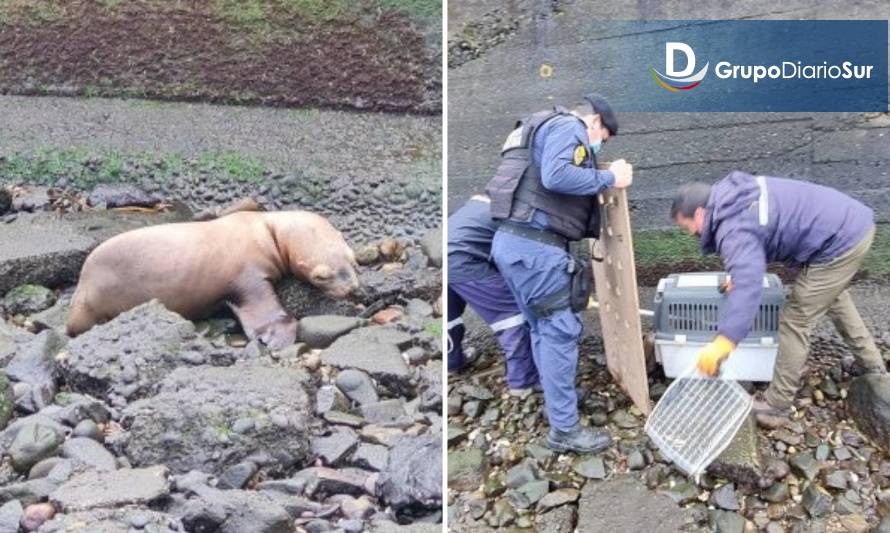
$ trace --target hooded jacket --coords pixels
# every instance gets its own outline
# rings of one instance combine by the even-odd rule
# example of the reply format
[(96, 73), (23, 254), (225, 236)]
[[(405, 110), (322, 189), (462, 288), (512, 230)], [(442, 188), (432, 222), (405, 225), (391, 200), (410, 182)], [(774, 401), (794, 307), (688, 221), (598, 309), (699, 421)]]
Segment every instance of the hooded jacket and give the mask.
[[(870, 208), (837, 190), (807, 182), (782, 178), (764, 177), (766, 194), (762, 195), (760, 186), (755, 176), (735, 170), (713, 186), (706, 207), (706, 213), (700, 241), (703, 254), (718, 253), (732, 278), (734, 288), (730, 293), (717, 331), (737, 344), (746, 337), (759, 310), (763, 278), (768, 262), (779, 261), (792, 268), (825, 263), (844, 254), (860, 242), (874, 225), (874, 213)], [(764, 197), (768, 206), (764, 210), (760, 204)]]

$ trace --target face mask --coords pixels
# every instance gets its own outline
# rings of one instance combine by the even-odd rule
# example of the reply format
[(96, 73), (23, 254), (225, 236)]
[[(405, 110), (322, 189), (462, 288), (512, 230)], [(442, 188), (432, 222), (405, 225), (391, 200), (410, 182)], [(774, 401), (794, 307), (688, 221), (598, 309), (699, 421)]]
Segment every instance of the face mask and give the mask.
[(596, 141), (596, 142), (589, 145), (589, 148), (591, 152), (595, 155), (595, 154), (599, 153), (602, 147), (602, 141), (600, 140), (601, 141)]

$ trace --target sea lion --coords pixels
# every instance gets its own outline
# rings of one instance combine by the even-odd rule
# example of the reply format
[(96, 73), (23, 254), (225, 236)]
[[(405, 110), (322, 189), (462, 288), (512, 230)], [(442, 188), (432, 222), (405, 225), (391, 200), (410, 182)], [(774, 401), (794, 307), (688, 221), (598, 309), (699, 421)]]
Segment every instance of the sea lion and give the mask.
[(324, 217), (304, 211), (238, 212), (210, 221), (164, 224), (125, 232), (102, 243), (85, 260), (73, 298), (67, 324), (68, 335), (75, 336), (140, 304), (157, 299), (169, 309), (189, 319), (204, 318), (224, 302), (234, 311), (248, 337), (275, 348), (293, 344), (297, 334), (297, 320), (282, 307), (274, 289), (275, 282), (288, 274), (307, 281), (335, 299), (347, 297), (359, 287), (354, 254), (340, 233)]

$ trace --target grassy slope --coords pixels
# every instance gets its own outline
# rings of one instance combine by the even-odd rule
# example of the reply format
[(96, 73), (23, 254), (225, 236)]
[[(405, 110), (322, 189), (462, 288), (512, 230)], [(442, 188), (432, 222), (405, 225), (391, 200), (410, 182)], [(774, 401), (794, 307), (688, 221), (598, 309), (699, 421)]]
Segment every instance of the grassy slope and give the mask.
[[(715, 256), (703, 257), (700, 253), (697, 240), (679, 230), (650, 230), (634, 232), (635, 259), (638, 269), (663, 268), (674, 265), (683, 270), (720, 268), (720, 260)], [(890, 224), (879, 223), (875, 241), (862, 269), (868, 278), (883, 281), (890, 281)]]
[[(128, 97), (297, 106), (322, 106), (370, 108), (399, 111), (426, 110), (421, 93), (425, 75), (421, 69), (431, 68), (419, 34), (441, 25), (442, 0), (66, 0), (0, 0), (0, 44), (12, 48), (17, 54), (0, 62), (0, 93)], [(82, 34), (94, 34), (102, 28), (114, 30), (99, 39), (85, 39)], [(42, 53), (49, 48), (66, 52), (54, 60)]]

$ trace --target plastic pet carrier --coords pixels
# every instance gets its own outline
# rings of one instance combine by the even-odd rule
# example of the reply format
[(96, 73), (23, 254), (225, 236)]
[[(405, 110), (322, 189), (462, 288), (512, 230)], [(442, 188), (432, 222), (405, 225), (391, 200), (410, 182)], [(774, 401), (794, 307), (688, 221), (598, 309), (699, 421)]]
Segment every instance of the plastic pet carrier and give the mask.
[[(699, 351), (717, 335), (718, 324), (726, 303), (727, 294), (720, 293), (719, 288), (728, 277), (724, 272), (672, 274), (660, 280), (657, 288), (654, 305), (655, 345), (656, 360), (662, 365), (666, 376), (673, 377), (684, 376), (695, 365)], [(772, 380), (777, 348), (779, 318), (784, 301), (783, 285), (775, 274), (766, 274), (763, 281), (764, 288), (759, 311), (749, 334), (721, 366), (721, 377), (734, 380), (767, 382)]]

